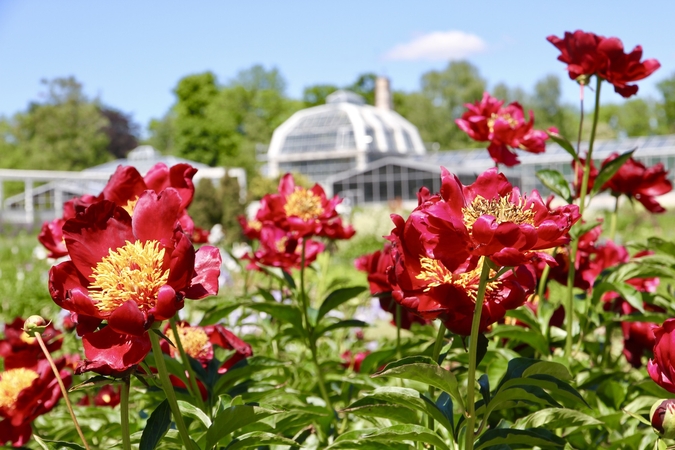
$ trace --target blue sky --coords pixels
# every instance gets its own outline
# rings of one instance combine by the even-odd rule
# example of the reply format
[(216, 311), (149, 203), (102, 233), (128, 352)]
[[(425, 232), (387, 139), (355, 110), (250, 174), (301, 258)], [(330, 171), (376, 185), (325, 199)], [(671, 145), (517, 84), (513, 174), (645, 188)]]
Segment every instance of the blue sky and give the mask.
[[(552, 72), (564, 78), (565, 101), (577, 102), (577, 85), (567, 79), (563, 64), (557, 61), (558, 51), (544, 38), (578, 29), (621, 38), (628, 50), (641, 43), (645, 58), (658, 58), (663, 66), (650, 78), (639, 83), (639, 97), (658, 97), (655, 83), (675, 73), (675, 2), (668, 0), (641, 2), (617, 0), (611, 2), (573, 1), (417, 1), (262, 1), (165, 1), (0, 0), (0, 115), (7, 116), (26, 109), (29, 102), (40, 99), (41, 79), (73, 75), (84, 84), (86, 94), (132, 115), (144, 128), (152, 117), (161, 117), (174, 102), (172, 90), (184, 75), (212, 70), (222, 84), (253, 64), (278, 68), (287, 82), (287, 94), (299, 99), (305, 86), (322, 83), (348, 85), (361, 73), (374, 72), (390, 77), (394, 90), (418, 90), (422, 73), (445, 68), (450, 57), (467, 59), (477, 66), (490, 87), (501, 81), (530, 91), (537, 80)], [(604, 90), (603, 101), (622, 101), (610, 88)]]

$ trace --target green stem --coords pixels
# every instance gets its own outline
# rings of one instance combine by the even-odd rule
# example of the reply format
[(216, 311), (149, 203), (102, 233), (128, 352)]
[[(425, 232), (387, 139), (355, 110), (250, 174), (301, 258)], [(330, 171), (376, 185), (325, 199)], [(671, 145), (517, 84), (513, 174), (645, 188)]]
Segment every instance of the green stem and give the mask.
[(53, 360), (39, 332), (36, 332), (34, 335), (54, 374), (73, 422), (79, 436), (83, 443), (86, 450), (90, 450), (88, 443), (80, 427), (73, 410), (72, 405), (69, 399), (67, 391), (60, 375), (60, 373)]
[(602, 79), (596, 76), (597, 81), (595, 94), (595, 104), (588, 151), (586, 157), (580, 195), (580, 206), (579, 204), (580, 213), (582, 217), (586, 206), (586, 198), (590, 176), (591, 163), (594, 144), (599, 116), (600, 95)]
[(610, 224), (609, 239), (613, 241), (615, 240), (617, 224), (618, 213), (620, 200), (620, 196), (617, 195), (615, 198), (615, 207), (610, 219)]
[(174, 336), (175, 343), (180, 355), (184, 367), (188, 375), (188, 389), (200, 409), (204, 411), (205, 407), (197, 382), (195, 374), (191, 366), (187, 353), (185, 352), (176, 322), (175, 317), (170, 318), (170, 326)]
[(569, 255), (569, 262), (567, 282), (567, 294), (564, 305), (566, 326), (565, 355), (568, 361), (570, 361), (572, 350), (574, 311), (574, 283), (576, 272), (576, 256), (578, 249), (579, 239), (577, 238), (571, 243)]
[(400, 303), (396, 303), (395, 317), (396, 325), (396, 351), (397, 359), (400, 359), (402, 357), (401, 346), (401, 327), (402, 311)]
[(158, 336), (153, 330), (149, 330), (148, 333), (150, 339), (158, 373), (163, 389), (168, 401), (177, 428), (183, 442), (184, 447), (192, 450), (196, 450), (190, 438), (188, 431), (177, 403), (177, 400), (169, 376), (165, 363)]
[(471, 331), (469, 351), (469, 364), (467, 376), (467, 410), (465, 450), (473, 450), (474, 445), (476, 416), (475, 407), (475, 393), (476, 377), (477, 355), (477, 343), (479, 332), (481, 315), (483, 306), (486, 288), (490, 273), (489, 259), (484, 256), (482, 267), (473, 318)]
[(121, 408), (120, 412), (121, 416), (121, 426), (123, 446), (123, 450), (131, 450), (130, 430), (129, 421), (129, 401), (130, 379), (128, 376), (124, 377), (121, 389), (120, 404)]
[(322, 370), (318, 361), (316, 340), (314, 338), (314, 330), (309, 320), (309, 302), (306, 294), (305, 285), (306, 239), (303, 238), (301, 253), (300, 282), (300, 293), (302, 304), (302, 314), (307, 334), (308, 343), (312, 356), (312, 360), (316, 369), (319, 388), (326, 405), (332, 412), (333, 410), (332, 404), (326, 388)]
[[(441, 321), (439, 328), (436, 339), (434, 343), (432, 358), (437, 364), (440, 356), (440, 352), (443, 346), (445, 333), (446, 329), (445, 325)], [(435, 432), (435, 422), (433, 417), (429, 415), (428, 418), (428, 428)], [(430, 400), (434, 403), (435, 391), (434, 386), (429, 385), (428, 391)], [(434, 450), (434, 445), (430, 446), (430, 450)]]

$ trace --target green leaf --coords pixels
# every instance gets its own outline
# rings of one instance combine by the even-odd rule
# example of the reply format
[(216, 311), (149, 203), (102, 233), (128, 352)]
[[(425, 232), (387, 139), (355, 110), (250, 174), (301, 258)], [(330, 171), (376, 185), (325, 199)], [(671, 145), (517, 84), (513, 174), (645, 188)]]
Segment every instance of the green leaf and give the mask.
[(264, 312), (281, 321), (289, 323), (301, 333), (304, 333), (302, 314), (300, 310), (295, 305), (278, 303), (272, 303), (268, 302), (262, 303), (255, 303), (251, 302), (243, 305), (246, 306), (257, 311)]
[(600, 300), (605, 293), (610, 292), (615, 292), (625, 299), (628, 303), (639, 311), (644, 313), (644, 306), (640, 292), (635, 288), (629, 284), (618, 281), (618, 282), (603, 281), (596, 284), (593, 289), (593, 304), (600, 304)]
[(535, 412), (517, 421), (516, 424), (519, 428), (534, 428), (545, 427), (551, 429), (574, 427), (595, 426), (602, 425), (602, 422), (590, 416), (579, 411), (563, 408), (547, 408)]
[(85, 450), (85, 447), (81, 445), (69, 442), (64, 441), (43, 439), (38, 436), (34, 434), (33, 437), (43, 449), (48, 450), (60, 450), (64, 448), (79, 450)]
[(292, 290), (296, 290), (296, 285), (294, 280), (291, 275), (282, 269), (277, 267), (273, 267), (261, 265), (258, 265), (263, 271), (279, 280), (283, 282)]
[(651, 422), (642, 416), (636, 413), (630, 411), (626, 409), (622, 409), (622, 411), (634, 418), (645, 425), (652, 427)]
[(290, 439), (272, 434), (267, 432), (255, 431), (241, 436), (230, 443), (226, 448), (226, 450), (237, 450), (251, 448), (256, 448), (260, 446), (277, 445), (284, 445), (297, 446), (298, 443)]
[(317, 319), (317, 323), (329, 312), (344, 303), (357, 296), (367, 289), (365, 286), (355, 286), (353, 287), (349, 287), (337, 289), (331, 292), (323, 301), (318, 311)]
[(594, 185), (591, 191), (591, 195), (595, 195), (602, 189), (604, 184), (611, 179), (626, 161), (631, 158), (636, 149), (633, 149), (622, 154), (618, 157), (601, 167), (595, 180)]
[(419, 424), (419, 418), (415, 411), (405, 406), (394, 404), (373, 398), (365, 397), (357, 401), (358, 405), (353, 404), (348, 408), (343, 411), (359, 416), (366, 417), (378, 417), (387, 419), (402, 423)]
[(568, 183), (564, 176), (559, 171), (548, 169), (544, 169), (536, 172), (537, 178), (547, 187), (553, 192), (561, 197), (568, 203), (572, 203), (572, 194)]
[(413, 380), (433, 386), (449, 394), (460, 406), (463, 412), (464, 408), (463, 397), (459, 392), (457, 380), (453, 373), (441, 367), (434, 362), (433, 359), (425, 356), (410, 356), (388, 364), (383, 370), (371, 376), (374, 377), (390, 377)]
[(527, 344), (541, 354), (546, 355), (550, 355), (549, 345), (543, 335), (535, 329), (528, 329), (521, 326), (513, 325), (501, 325), (494, 328), (494, 331), (489, 335), (492, 337), (497, 337), (504, 338)]
[(279, 412), (256, 406), (246, 405), (237, 405), (227, 408), (216, 416), (212, 424), (207, 431), (205, 448), (210, 449), (222, 439), (234, 431), (249, 424), (254, 423)]
[(575, 161), (579, 162), (579, 158), (576, 151), (571, 143), (565, 138), (559, 134), (549, 131), (545, 131), (548, 135), (553, 141), (559, 145), (572, 156)]
[(572, 377), (567, 368), (561, 364), (553, 362), (521, 357), (522, 358), (514, 358), (509, 361), (506, 373), (500, 382), (498, 391), (504, 383), (511, 379), (525, 377), (537, 374), (543, 374), (552, 376), (562, 380), (570, 380)]
[(139, 446), (139, 450), (153, 450), (157, 445), (168, 430), (171, 424), (171, 411), (168, 400), (165, 400), (160, 403), (150, 416), (143, 431)]
[(337, 329), (344, 328), (365, 328), (369, 326), (369, 324), (360, 320), (352, 319), (347, 319), (349, 320), (344, 320), (331, 324), (316, 330), (316, 337), (319, 337), (330, 331)]
[(229, 306), (216, 305), (208, 309), (204, 314), (200, 322), (200, 326), (212, 325), (218, 323), (222, 319), (229, 316), (234, 310), (238, 309), (242, 305), (239, 303), (228, 305)]
[(67, 392), (72, 392), (84, 389), (87, 389), (95, 387), (101, 387), (106, 385), (115, 383), (116, 380), (109, 378), (103, 376), (97, 375), (83, 382), (71, 387)]
[(211, 419), (200, 409), (190, 403), (186, 402), (187, 401), (178, 400), (178, 405), (180, 410), (183, 415), (195, 418), (201, 421), (207, 430), (211, 425)]
[(453, 424), (451, 424), (445, 414), (430, 400), (415, 390), (406, 388), (392, 387), (382, 387), (377, 389), (372, 393), (350, 405), (349, 408), (359, 407), (364, 403), (369, 402), (373, 399), (380, 400), (407, 407), (419, 411), (432, 417), (440, 424), (450, 431), (453, 429)]
[(409, 450), (414, 448), (405, 444), (399, 443), (366, 439), (363, 437), (371, 433), (375, 433), (380, 430), (376, 428), (363, 428), (363, 429), (348, 431), (339, 435), (331, 446), (327, 447), (326, 450), (343, 449), (368, 450)]
[(511, 445), (525, 446), (525, 448), (530, 448), (539, 447), (544, 450), (551, 449), (563, 449), (566, 441), (547, 430), (539, 428), (522, 430), (516, 429), (502, 429), (489, 429), (476, 441), (475, 450), (480, 450), (498, 446)]
[(396, 425), (389, 427), (367, 434), (361, 436), (363, 440), (390, 441), (398, 442), (409, 441), (420, 442), (433, 445), (444, 450), (449, 450), (449, 448), (441, 438), (427, 428), (417, 425), (403, 424), (405, 425)]

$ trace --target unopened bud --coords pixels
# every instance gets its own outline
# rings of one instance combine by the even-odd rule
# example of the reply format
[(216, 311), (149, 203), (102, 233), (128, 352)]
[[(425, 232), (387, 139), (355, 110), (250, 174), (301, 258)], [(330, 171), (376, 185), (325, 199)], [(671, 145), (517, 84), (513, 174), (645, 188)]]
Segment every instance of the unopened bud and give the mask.
[(662, 438), (671, 439), (675, 439), (675, 399), (661, 399), (654, 404), (650, 412), (650, 418), (652, 426)]
[(46, 328), (48, 324), (43, 317), (37, 315), (33, 315), (28, 318), (24, 323), (23, 329), (30, 337), (34, 337), (35, 334), (42, 334)]

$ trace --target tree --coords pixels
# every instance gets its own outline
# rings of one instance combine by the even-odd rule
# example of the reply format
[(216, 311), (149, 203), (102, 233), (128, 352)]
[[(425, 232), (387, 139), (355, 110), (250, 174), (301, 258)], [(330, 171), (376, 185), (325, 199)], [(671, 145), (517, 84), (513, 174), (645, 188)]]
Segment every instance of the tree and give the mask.
[(45, 103), (32, 103), (26, 112), (17, 114), (13, 117), (10, 128), (11, 139), (13, 148), (22, 154), (18, 161), (19, 168), (62, 170), (81, 170), (112, 159), (107, 150), (110, 142), (105, 130), (110, 124), (107, 118), (101, 114), (101, 108), (98, 102), (90, 100), (84, 95), (81, 84), (72, 77), (41, 81), (47, 88)]
[(325, 104), (327, 96), (331, 94), (339, 89), (337, 86), (328, 84), (320, 84), (307, 87), (303, 90), (303, 95), (302, 99), (304, 107), (306, 108)]
[(665, 131), (669, 133), (675, 132), (675, 72), (670, 77), (663, 80), (657, 84), (657, 88), (660, 92), (663, 98), (663, 111), (662, 126)]
[(102, 107), (100, 112), (108, 121), (108, 125), (102, 129), (108, 137), (109, 143), (107, 148), (108, 152), (118, 158), (124, 158), (132, 150), (138, 146), (139, 125), (133, 121), (130, 115), (109, 107)]
[(358, 76), (354, 83), (353, 83), (345, 88), (363, 97), (367, 104), (374, 105), (375, 101), (375, 86), (377, 75), (373, 73), (366, 73)]

